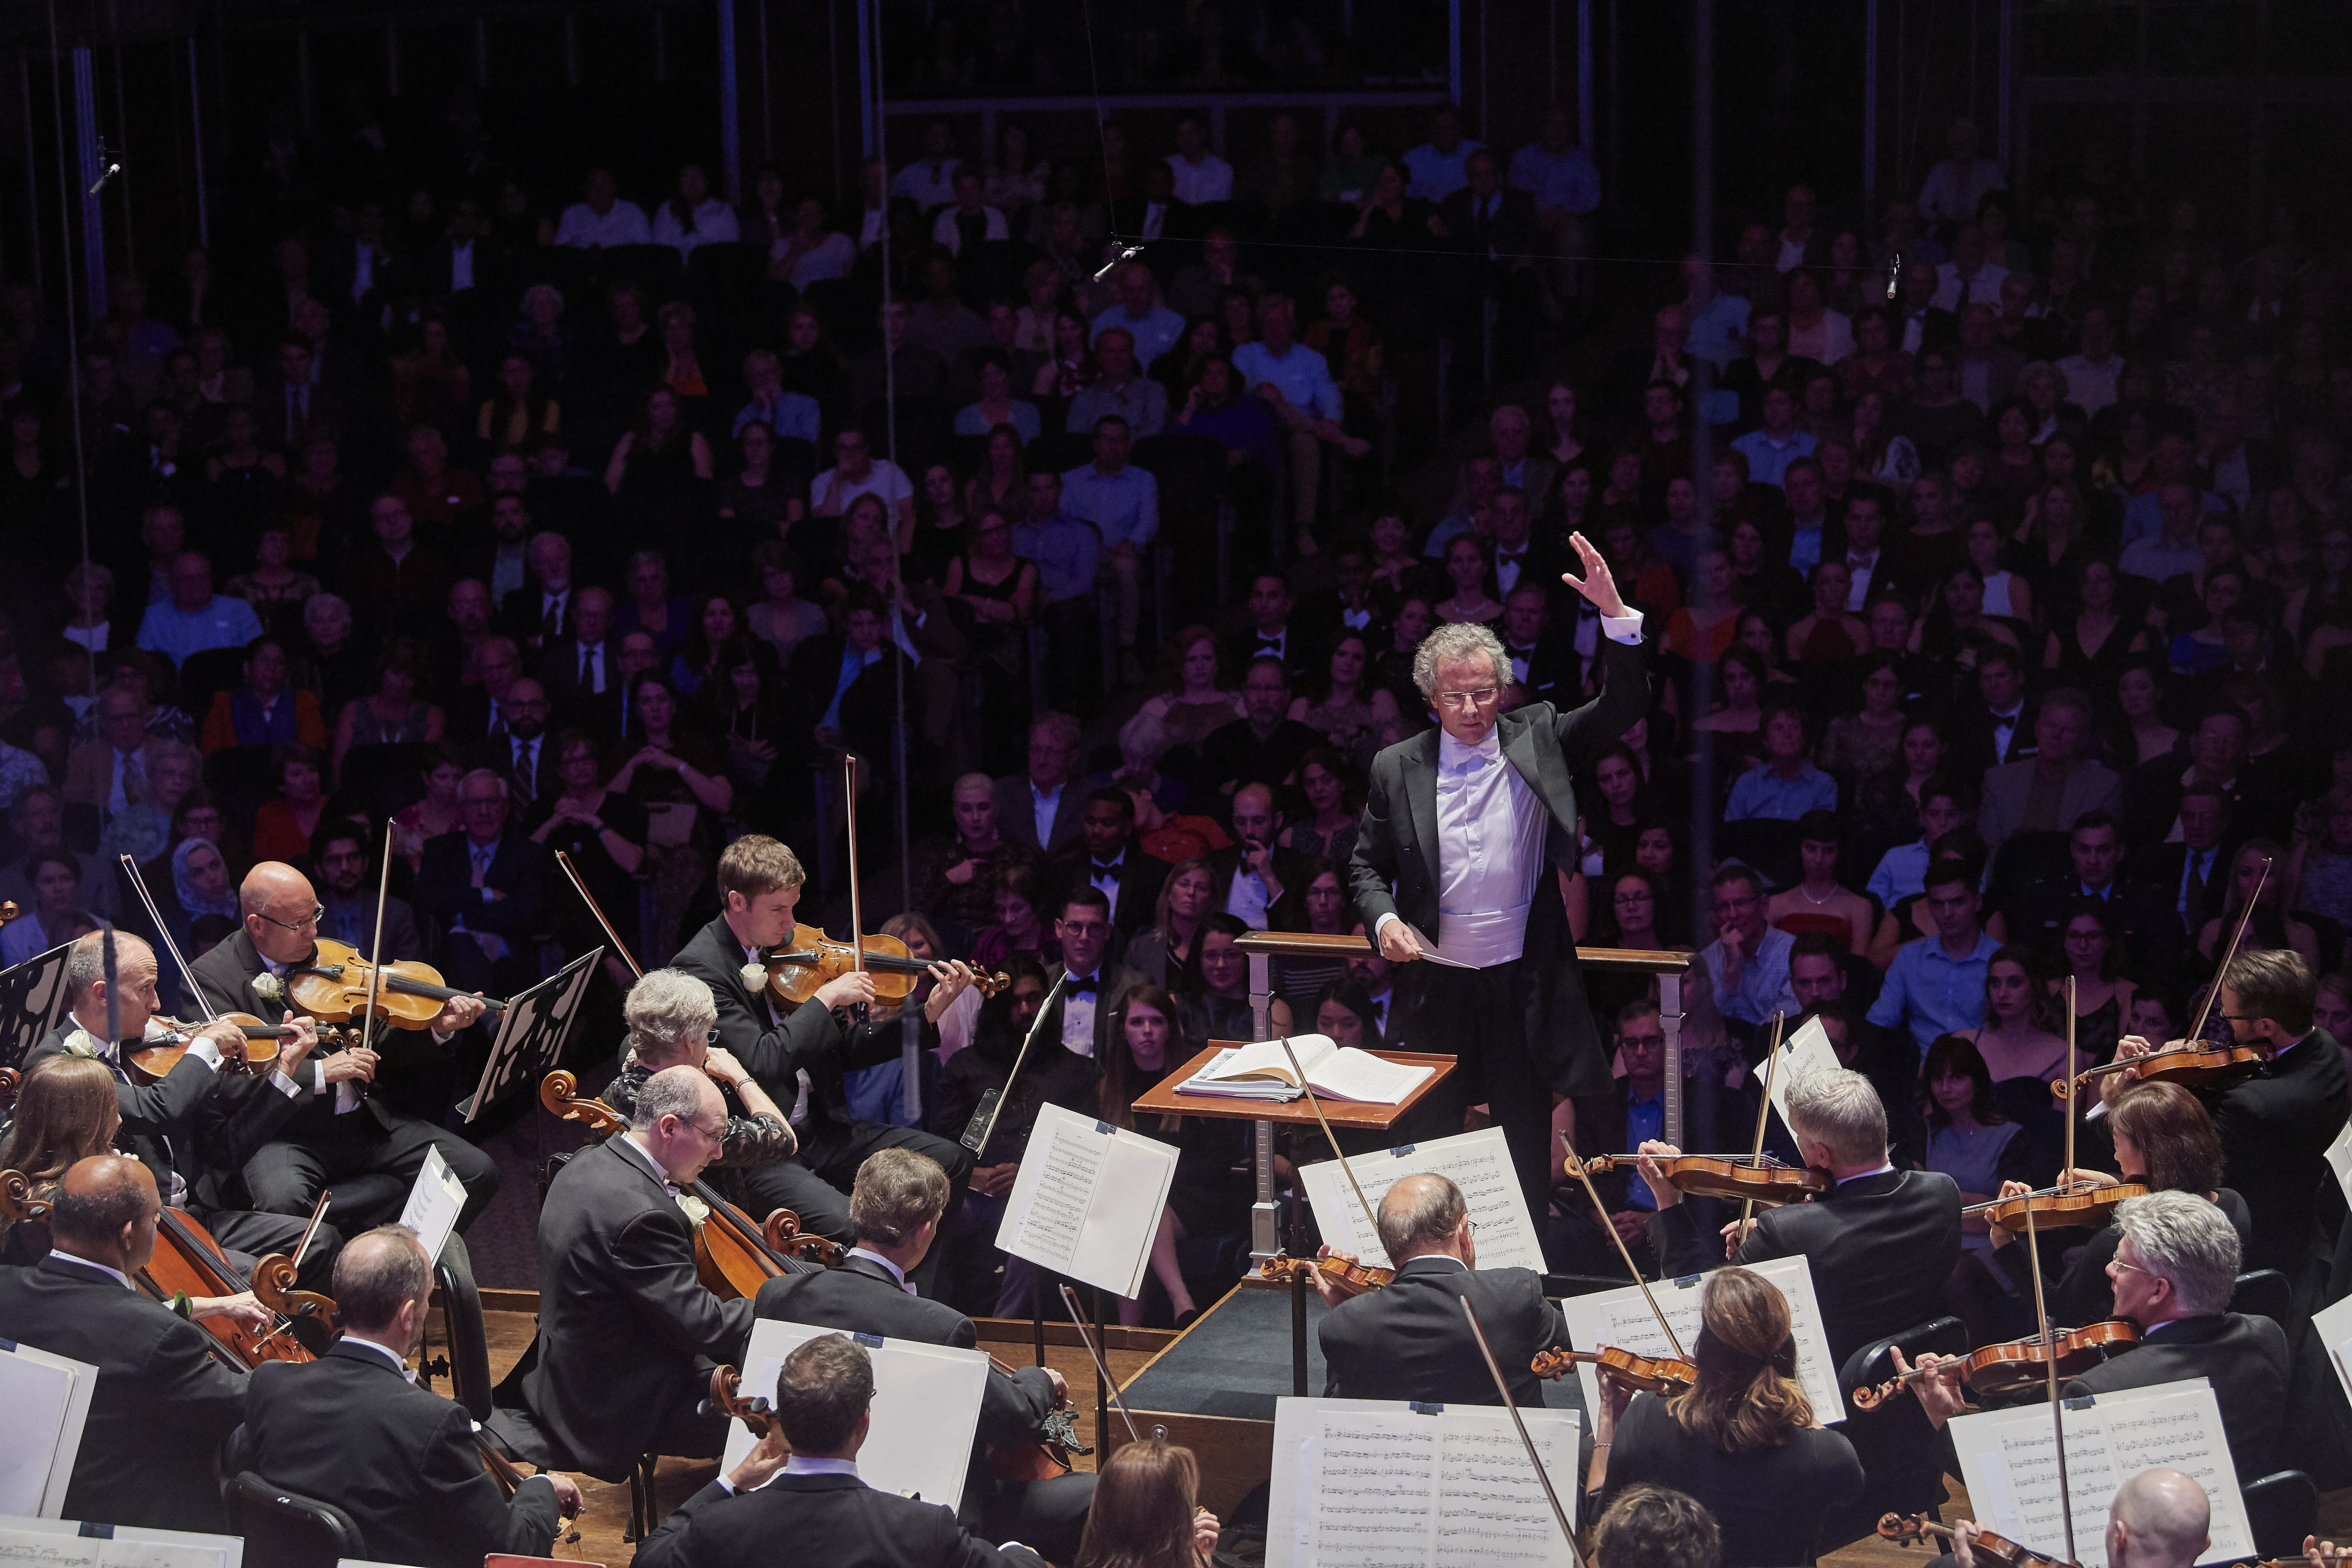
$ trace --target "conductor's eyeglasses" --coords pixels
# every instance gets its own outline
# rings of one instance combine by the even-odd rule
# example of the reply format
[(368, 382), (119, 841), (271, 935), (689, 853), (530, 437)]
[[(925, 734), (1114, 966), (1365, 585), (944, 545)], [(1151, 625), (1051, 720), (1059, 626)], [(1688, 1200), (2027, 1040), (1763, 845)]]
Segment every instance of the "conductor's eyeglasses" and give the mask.
[(1453, 710), (1463, 710), (1474, 708), (1485, 708), (1496, 703), (1500, 690), (1493, 686), (1467, 691), (1441, 691), (1436, 696), (1441, 706)]

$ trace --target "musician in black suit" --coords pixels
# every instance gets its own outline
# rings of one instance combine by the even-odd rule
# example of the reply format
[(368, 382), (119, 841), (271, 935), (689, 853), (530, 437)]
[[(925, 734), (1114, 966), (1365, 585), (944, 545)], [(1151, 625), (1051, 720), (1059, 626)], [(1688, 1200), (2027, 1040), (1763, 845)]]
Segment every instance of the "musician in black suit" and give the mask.
[[(739, 1173), (759, 1215), (780, 1206), (793, 1209), (809, 1231), (844, 1241), (855, 1234), (845, 1195), (863, 1160), (882, 1148), (908, 1148), (934, 1159), (951, 1182), (948, 1215), (957, 1212), (972, 1168), (971, 1155), (959, 1144), (918, 1130), (860, 1121), (851, 1115), (844, 1083), (845, 1072), (898, 1057), (900, 1034), (897, 1025), (852, 1031), (845, 1025), (845, 1010), (873, 998), (873, 978), (863, 973), (844, 973), (790, 1010), (746, 984), (744, 971), (772, 952), (791, 950), (804, 873), (790, 847), (763, 835), (748, 835), (726, 847), (716, 868), (723, 911), (681, 947), (673, 965), (708, 984), (717, 1006), (719, 1042), (782, 1105), (791, 1107), (798, 1156)], [(973, 977), (961, 963), (933, 965), (934, 984), (923, 1010), (932, 1024)], [(929, 1295), (940, 1261), (937, 1248), (916, 1270), (915, 1283)]]
[[(1053, 929), (1063, 957), (1045, 971), (1049, 1000), (1039, 1017), (1036, 1038), (1042, 1044), (1057, 1041), (1066, 1052), (1100, 1063), (1107, 1059), (1112, 1017), (1130, 993), (1146, 984), (1145, 975), (1108, 957), (1112, 932), (1106, 894), (1088, 884), (1076, 884), (1064, 893)], [(1058, 983), (1062, 992), (1055, 997), (1051, 990)]]
[[(977, 1344), (973, 1322), (950, 1305), (908, 1294), (906, 1278), (932, 1247), (948, 1194), (948, 1181), (935, 1163), (908, 1150), (888, 1149), (870, 1156), (858, 1170), (850, 1204), (857, 1244), (842, 1265), (816, 1274), (782, 1276), (762, 1286), (755, 1301), (761, 1318), (970, 1350)], [(965, 1528), (990, 1538), (1030, 1541), (1055, 1562), (1071, 1562), (1077, 1552), (1096, 1478), (1076, 1473), (1033, 1482), (1000, 1482), (991, 1471), (989, 1448), (1036, 1444), (1050, 1413), (1069, 1402), (1062, 1374), (1043, 1366), (1008, 1372), (991, 1366), (959, 1516)]]
[[(1455, 1125), (1465, 1103), (1485, 1100), (1503, 1127), (1531, 1213), (1543, 1212), (1557, 1163), (1550, 1146), (1549, 1094), (1597, 1091), (1610, 1079), (1545, 847), (1548, 828), (1572, 844), (1579, 811), (1571, 775), (1640, 718), (1649, 700), (1639, 613), (1624, 606), (1606, 562), (1578, 534), (1570, 537), (1587, 576), (1564, 580), (1602, 614), (1601, 693), (1573, 710), (1538, 702), (1504, 713), (1500, 695), (1509, 678), (1500, 642), (1480, 625), (1440, 626), (1415, 655), (1415, 682), (1437, 710), (1441, 726), (1386, 748), (1375, 757), (1350, 870), (1357, 910), (1392, 963), (1408, 1039), (1448, 1040), (1463, 1066), (1433, 1093), (1430, 1113)], [(1411, 963), (1421, 952), (1408, 924), (1459, 967)]]
[[(2115, 1283), (2115, 1314), (2142, 1330), (2138, 1342), (2066, 1384), (2061, 1396), (2070, 1399), (2200, 1378), (2210, 1384), (2241, 1484), (2251, 1482), (2286, 1465), (2289, 1355), (2284, 1331), (2269, 1318), (2228, 1311), (2242, 1257), (2238, 1234), (2220, 1206), (2195, 1194), (2165, 1190), (2126, 1200), (2115, 1211), (2121, 1235), (2109, 1272)], [(1951, 1376), (1916, 1379), (1912, 1385), (1930, 1422), (1939, 1429), (1965, 1403)], [(1930, 1368), (1949, 1359), (1923, 1354), (1919, 1365)]]
[[(375, 1037), (382, 1050), (354, 1047), (326, 1057), (281, 1136), (264, 1144), (243, 1163), (242, 1177), (253, 1207), (265, 1212), (308, 1216), (320, 1191), (365, 1172), (391, 1174), (406, 1188), (423, 1167), (428, 1150), (437, 1147), (468, 1194), (457, 1226), (461, 1232), (487, 1206), (500, 1182), (497, 1163), (467, 1141), (425, 1121), (400, 1115), (365, 1090), (381, 1057), (432, 1062), (446, 1054), (451, 1038), (480, 1018), (485, 1009), (479, 997), (450, 996), (425, 1031), (381, 1031)], [(263, 862), (247, 874), (239, 890), (243, 926), (190, 965), (214, 1008), (283, 1016), (286, 973), (315, 961), (320, 905), (311, 885), (299, 871), (281, 862)], [(349, 1054), (352, 1062), (339, 1065), (335, 1057)]]
[[(294, 1255), (308, 1216), (232, 1208), (223, 1202), (221, 1174), (232, 1173), (283, 1127), (324, 1073), (330, 1083), (356, 1074), (357, 1063), (339, 1058), (312, 1063), (317, 1033), (307, 1019), (295, 1019), (275, 1063), (257, 1079), (223, 1064), (245, 1051), (243, 1037), (232, 1023), (210, 1024), (195, 1031), (187, 1051), (160, 1083), (133, 1084), (123, 1064), (126, 1052), (135, 1050), (156, 1007), (157, 963), (152, 948), (135, 934), (113, 932), (115, 978), (106, 979), (105, 932), (79, 938), (67, 960), (68, 1015), (26, 1055), (26, 1068), (70, 1052), (92, 1054), (115, 1078), (120, 1122), (114, 1146), (146, 1165), (162, 1194), (175, 1194), (243, 1268), (268, 1252)], [(320, 1224), (301, 1260), (303, 1288), (326, 1290), (341, 1238), (332, 1226)]]
[(1528, 1367), (1536, 1352), (1568, 1344), (1564, 1321), (1543, 1294), (1541, 1276), (1524, 1268), (1478, 1268), (1466, 1202), (1457, 1185), (1442, 1175), (1420, 1173), (1395, 1182), (1378, 1205), (1376, 1219), (1382, 1246), (1396, 1268), (1394, 1280), (1381, 1289), (1345, 1299), (1318, 1269), (1317, 1286), (1332, 1310), (1320, 1325), (1319, 1341), (1328, 1368), (1324, 1396), (1491, 1405), (1502, 1403), (1460, 1303), (1470, 1300), (1517, 1405), (1543, 1405), (1542, 1384)]
[(408, 1381), (406, 1360), (421, 1347), (434, 1279), (430, 1262), (413, 1231), (386, 1226), (355, 1239), (344, 1251), (333, 1276), (333, 1297), (342, 1315), (343, 1333), (324, 1356), (309, 1363), (263, 1362), (246, 1381), (243, 1426), (232, 1440), (230, 1465), (297, 1494), (337, 1506), (353, 1520), (370, 1552), (420, 1568), (474, 1568), (488, 1552), (544, 1556), (565, 1518), (579, 1511), (580, 1489), (569, 1477), (543, 1473), (527, 1478), (509, 1500), (485, 1468), (467, 1408)]
[(772, 1397), (773, 1426), (739, 1466), (691, 1498), (637, 1548), (635, 1568), (734, 1568), (774, 1559), (782, 1550), (812, 1563), (849, 1565), (917, 1563), (931, 1568), (1046, 1568), (1044, 1558), (1015, 1542), (999, 1547), (967, 1533), (945, 1507), (875, 1489), (859, 1479), (856, 1460), (870, 1432), (874, 1376), (867, 1354), (845, 1334), (810, 1340), (785, 1357)]
[(1087, 883), (1110, 900), (1110, 920), (1120, 949), (1131, 935), (1153, 924), (1160, 890), (1170, 868), (1169, 863), (1143, 853), (1136, 841), (1134, 800), (1125, 790), (1106, 786), (1087, 795), (1080, 817), (1081, 846), (1047, 864), (1046, 886), (1059, 889)]
[[(512, 823), (511, 790), (505, 774), (479, 766), (466, 775), (458, 789), (462, 828), (425, 840), (415, 886), (417, 905), (445, 932), (442, 968), (450, 984), (461, 989), (506, 995), (527, 985), (537, 973), (534, 940), (546, 917), (547, 852)], [(535, 701), (534, 720), (542, 723), (544, 700), (534, 682), (517, 681), (509, 695), (528, 691)], [(552, 743), (539, 736), (541, 752), (552, 752)]]
[[(2316, 984), (2306, 962), (2290, 948), (2240, 952), (2221, 978), (2218, 1012), (2228, 1021), (2233, 1041), (2264, 1058), (2252, 1075), (2199, 1089), (2222, 1145), (2224, 1181), (2243, 1198), (2253, 1223), (2253, 1237), (2244, 1262), (2249, 1269), (2275, 1268), (2295, 1276), (2311, 1237), (2323, 1184), (2332, 1176), (2326, 1152), (2346, 1124), (2348, 1081), (2338, 1041), (2314, 1023)], [(2158, 1047), (2137, 1036), (2126, 1036), (2117, 1047), (2118, 1060), (2144, 1056)], [(2126, 1086), (2118, 1076), (2103, 1080), (2102, 1096), (2111, 1098)]]
[(1293, 614), (1294, 602), (1286, 578), (1277, 572), (1262, 572), (1253, 581), (1247, 603), (1252, 626), (1219, 639), (1219, 666), (1228, 679), (1238, 677), (1258, 658), (1272, 657), (1281, 660), (1288, 677), (1300, 679), (1317, 666), (1319, 646)]
[(530, 1419), (583, 1471), (608, 1481), (622, 1479), (645, 1452), (700, 1458), (719, 1455), (724, 1447), (725, 1419), (697, 1414), (716, 1362), (740, 1363), (753, 1315), (750, 1300), (720, 1300), (698, 1279), (691, 1224), (677, 1203), (677, 1192), (698, 1177), (718, 1152), (726, 1112), (717, 1087), (699, 1069), (680, 1066), (656, 1074), (640, 1088), (627, 1130), (570, 1158), (550, 1186), (539, 1220), (541, 1311), (535, 1363), (521, 1377), (520, 1391)]
[[(243, 1409), (244, 1379), (209, 1353), (215, 1341), (204, 1329), (131, 1285), (153, 1254), (162, 1203), (148, 1167), (130, 1156), (100, 1154), (69, 1167), (48, 1215), (54, 1250), (35, 1267), (0, 1269), (0, 1336), (98, 1367), (98, 1375), (62, 1510), (65, 1518), (129, 1526), (217, 1532), (224, 1527), (215, 1458)], [(204, 1303), (204, 1315), (222, 1311), (259, 1329), (269, 1315), (246, 1295)]]

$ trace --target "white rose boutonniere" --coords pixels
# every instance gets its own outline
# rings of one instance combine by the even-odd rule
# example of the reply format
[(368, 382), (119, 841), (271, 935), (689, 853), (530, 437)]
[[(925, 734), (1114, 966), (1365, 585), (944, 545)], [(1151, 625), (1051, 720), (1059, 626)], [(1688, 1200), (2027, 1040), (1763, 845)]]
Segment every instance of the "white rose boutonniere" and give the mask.
[(769, 973), (764, 964), (747, 963), (739, 971), (739, 977), (746, 987), (755, 993), (764, 990), (768, 983)]
[(266, 972), (253, 979), (250, 984), (256, 994), (273, 1002), (283, 1000), (286, 994), (285, 982), (275, 973)]

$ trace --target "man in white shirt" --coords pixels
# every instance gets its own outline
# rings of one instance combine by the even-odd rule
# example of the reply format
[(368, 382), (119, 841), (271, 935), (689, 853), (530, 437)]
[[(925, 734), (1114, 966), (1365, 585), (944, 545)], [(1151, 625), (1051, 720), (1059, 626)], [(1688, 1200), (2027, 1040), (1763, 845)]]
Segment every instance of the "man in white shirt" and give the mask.
[(1205, 125), (1199, 114), (1188, 113), (1180, 118), (1175, 126), (1176, 151), (1165, 159), (1174, 176), (1174, 196), (1177, 201), (1196, 205), (1226, 201), (1232, 197), (1234, 176), (1232, 166), (1209, 150)]
[(2117, 400), (2117, 383), (2123, 364), (2122, 356), (2115, 352), (2116, 323), (2112, 309), (2105, 304), (2093, 304), (2084, 310), (2079, 324), (2080, 352), (2057, 361), (2056, 367), (2066, 382), (2065, 400), (2081, 408), (2085, 416), (2093, 417)]
[(1435, 203), (1468, 184), (1466, 163), (1469, 154), (1484, 144), (1465, 138), (1461, 132), (1459, 110), (1453, 104), (1440, 104), (1429, 112), (1429, 141), (1407, 152), (1402, 158), (1412, 176), (1407, 190), (1408, 196)]
[(902, 169), (891, 183), (891, 195), (910, 199), (925, 212), (954, 199), (953, 180), (962, 163), (954, 153), (952, 127), (944, 119), (934, 119), (924, 127), (922, 158)]
[(1026, 772), (996, 780), (999, 833), (1031, 858), (1041, 860), (1063, 853), (1079, 842), (1084, 791), (1072, 785), (1070, 774), (1079, 754), (1081, 729), (1076, 720), (1066, 714), (1045, 713), (1031, 724)]
[(2009, 270), (1988, 258), (1988, 243), (1981, 228), (1972, 221), (1963, 224), (1953, 237), (1952, 258), (1937, 268), (1938, 286), (1932, 307), (1958, 316), (1969, 306), (1977, 303), (1997, 310), (2000, 297), (2000, 289)]
[(597, 167), (590, 169), (583, 183), (583, 200), (566, 209), (559, 222), (556, 244), (582, 248), (607, 247), (651, 243), (651, 231), (646, 213), (635, 204), (620, 198), (610, 169)]
[(1003, 241), (1009, 238), (1008, 220), (1003, 211), (983, 202), (984, 183), (980, 170), (968, 166), (959, 168), (951, 182), (954, 198), (939, 211), (930, 228), (932, 242), (944, 247), (952, 255), (961, 257), (968, 236), (979, 242)]
[(1127, 331), (1133, 339), (1136, 363), (1148, 369), (1152, 361), (1173, 347), (1183, 332), (1184, 320), (1160, 301), (1157, 281), (1148, 267), (1139, 261), (1128, 263), (1117, 275), (1118, 303), (1097, 314), (1090, 326), (1095, 337), (1114, 326)]
[(1784, 199), (1784, 222), (1778, 235), (1774, 264), (1778, 271), (1785, 275), (1813, 258), (1812, 253), (1818, 248), (1815, 224), (1818, 202), (1817, 194), (1810, 185), (1791, 185)]
[(1954, 119), (1948, 131), (1947, 145), (1950, 157), (1933, 165), (1923, 186), (1917, 205), (1920, 216), (1931, 224), (1952, 225), (1974, 222), (1983, 195), (1991, 191), (2006, 189), (2006, 176), (1998, 162), (1979, 156), (1979, 131), (1974, 121), (1964, 117)]
[(1340, 424), (1344, 403), (1324, 355), (1296, 342), (1296, 309), (1289, 296), (1269, 292), (1260, 302), (1260, 340), (1234, 351), (1234, 366), (1255, 395), (1265, 400), (1290, 445), (1295, 515), (1303, 551), (1316, 523), (1323, 444), (1334, 445), (1351, 458), (1360, 458), (1370, 450), (1370, 442), (1347, 435)]

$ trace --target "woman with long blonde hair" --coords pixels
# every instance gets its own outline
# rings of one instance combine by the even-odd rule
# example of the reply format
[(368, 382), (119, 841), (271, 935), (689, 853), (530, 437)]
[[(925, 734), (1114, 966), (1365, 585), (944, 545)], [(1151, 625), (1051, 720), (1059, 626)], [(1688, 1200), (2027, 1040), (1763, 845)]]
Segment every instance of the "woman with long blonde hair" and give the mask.
[(1122, 1447), (1102, 1466), (1075, 1568), (1208, 1568), (1221, 1526), (1217, 1517), (1197, 1504), (1199, 1471), (1191, 1449), (1156, 1438)]

